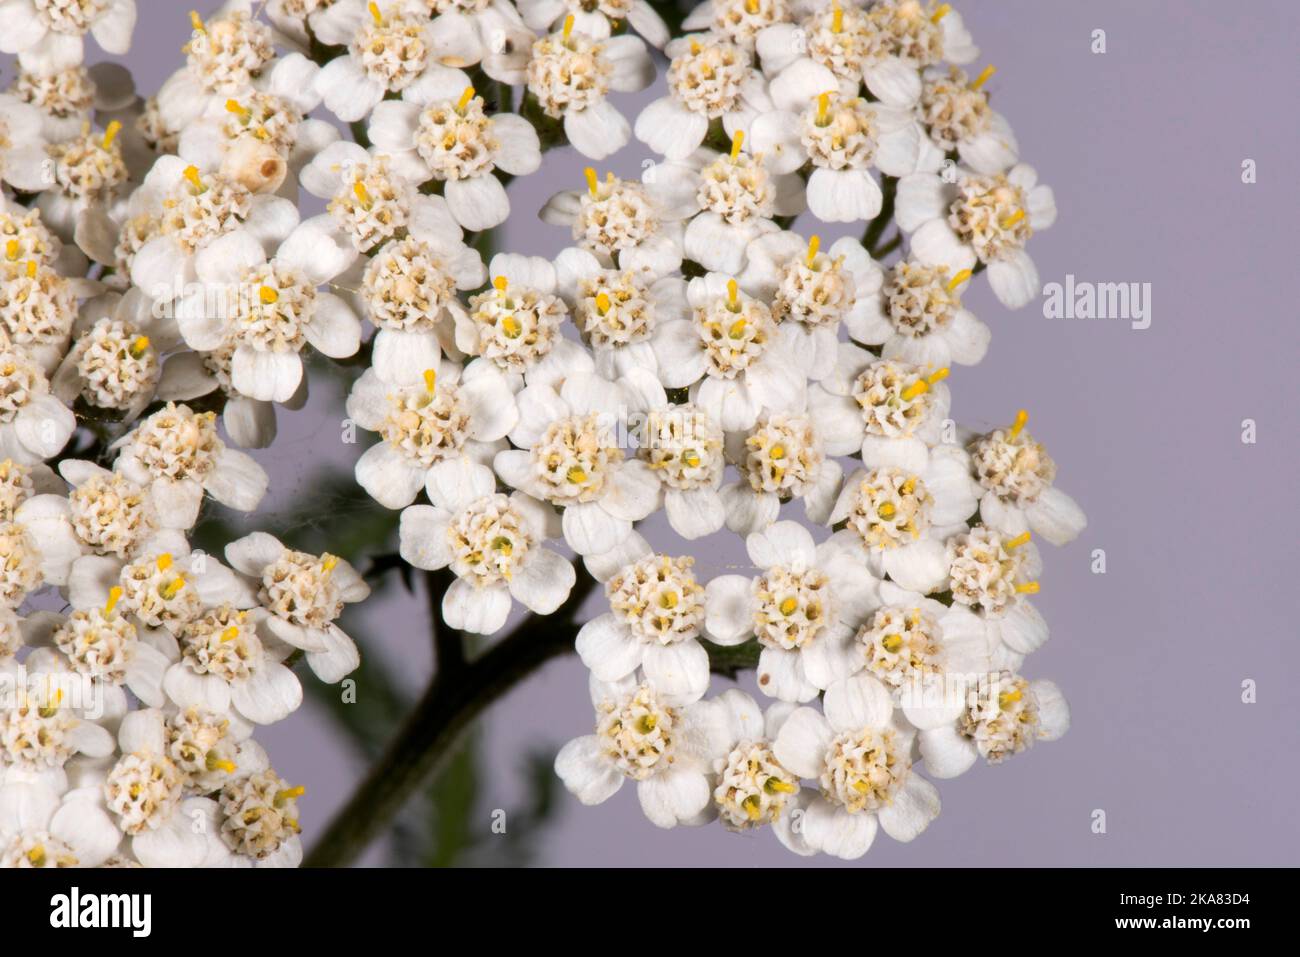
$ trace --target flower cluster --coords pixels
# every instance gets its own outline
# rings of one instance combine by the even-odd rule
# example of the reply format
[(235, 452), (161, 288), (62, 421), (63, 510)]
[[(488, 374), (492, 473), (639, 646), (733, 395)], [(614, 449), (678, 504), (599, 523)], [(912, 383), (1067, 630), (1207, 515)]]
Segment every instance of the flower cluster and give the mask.
[[(299, 660), (324, 683), (341, 682), (361, 661), (338, 616), (370, 588), (344, 557), (306, 553), (257, 530), (210, 556), (190, 542), (212, 503), (251, 514), (270, 480), (249, 453), (275, 440), (277, 405), (300, 408), (316, 358), (348, 361), (347, 425), (369, 435), (355, 481), (397, 524), (401, 559), (446, 580), (440, 623), (456, 632), (496, 635), (514, 614), (552, 615), (572, 597), (580, 575), (603, 586), (606, 610), (581, 627), (575, 646), (589, 673), (595, 730), (561, 749), (555, 771), (583, 804), (602, 802), (630, 778), (652, 823), (771, 827), (791, 851), (858, 858), (881, 828), (895, 840), (913, 840), (940, 811), (934, 779), (1002, 760), (1067, 730), (1069, 713), (1056, 685), (1020, 674), (1049, 631), (1032, 604), (1042, 567), (1035, 539), (1065, 545), (1086, 523), (1021, 413), (985, 435), (958, 429), (950, 418), (949, 370), (984, 358), (992, 332), (962, 304), (962, 288), (983, 272), (1002, 304), (1023, 306), (1038, 290), (1026, 243), (1056, 212), (985, 88), (994, 71), (962, 72), (978, 55), (957, 11), (933, 0), (705, 0), (675, 39), (646, 0), (270, 0), (230, 0), (207, 17), (192, 12), (183, 65), (151, 96), (140, 96), (122, 67), (81, 65), (84, 33), (116, 55), (130, 46), (134, 0), (7, 0), (1, 50), (19, 54), (19, 77), (0, 101), (0, 692), (0, 863), (21, 866), (294, 866), (302, 859), (298, 799), (254, 736), (300, 706)], [(572, 238), (554, 257), (479, 253), (487, 234), (513, 213), (507, 182), (539, 170), (545, 149), (564, 141), (597, 162), (635, 139), (659, 156), (638, 181), (586, 171), (539, 212)], [(660, 510), (684, 542), (727, 531), (743, 539), (753, 573), (698, 579), (692, 555), (653, 549), (636, 525)], [(718, 655), (752, 664), (764, 708), (738, 688), (709, 696)], [(629, 120), (611, 98), (654, 82), (653, 48), (668, 57), (664, 95)], [(865, 230), (824, 246), (814, 229), (792, 229), (803, 215)], [(325, 202), (319, 216), (299, 214), (302, 193)]]

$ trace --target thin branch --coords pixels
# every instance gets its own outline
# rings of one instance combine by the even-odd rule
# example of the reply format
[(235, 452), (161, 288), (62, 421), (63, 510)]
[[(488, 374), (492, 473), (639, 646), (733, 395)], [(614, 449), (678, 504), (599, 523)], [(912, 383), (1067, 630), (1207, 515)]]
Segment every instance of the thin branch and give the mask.
[(425, 580), (431, 628), (433, 635), (436, 674), (438, 678), (445, 681), (465, 668), (464, 639), (462, 633), (446, 624), (441, 615), (443, 600), (448, 590), (455, 580), (455, 575), (448, 567), (439, 570), (426, 572)]
[(897, 177), (883, 176), (881, 185), (882, 197), (882, 205), (878, 214), (868, 225), (862, 239), (862, 244), (865, 249), (872, 250), (878, 243), (885, 230), (893, 219), (898, 181)]

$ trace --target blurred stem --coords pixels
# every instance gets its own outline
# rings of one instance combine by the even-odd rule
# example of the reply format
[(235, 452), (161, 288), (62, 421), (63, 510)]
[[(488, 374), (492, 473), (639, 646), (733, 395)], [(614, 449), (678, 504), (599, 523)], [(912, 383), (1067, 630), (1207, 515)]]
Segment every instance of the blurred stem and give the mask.
[(882, 205), (878, 214), (868, 225), (862, 239), (862, 246), (870, 252), (878, 243), (893, 217), (894, 213), (898, 178), (890, 176), (883, 176), (881, 188), (882, 194)]
[[(441, 656), (432, 681), (401, 730), (374, 767), (326, 829), (305, 862), (307, 867), (349, 866), (384, 831), (406, 803), (447, 761), (460, 737), (489, 706), (548, 661), (572, 651), (579, 625), (573, 620), (595, 583), (579, 562), (578, 580), (565, 603), (551, 616), (530, 615), (505, 638), (478, 658), (449, 669)], [(434, 614), (435, 642), (442, 633), (441, 616)]]

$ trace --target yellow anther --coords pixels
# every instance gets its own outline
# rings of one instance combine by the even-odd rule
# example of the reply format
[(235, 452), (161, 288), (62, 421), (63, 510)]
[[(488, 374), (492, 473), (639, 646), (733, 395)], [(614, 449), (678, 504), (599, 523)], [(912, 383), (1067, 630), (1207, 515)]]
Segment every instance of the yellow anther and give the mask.
[(820, 239), (818, 235), (813, 235), (809, 241), (806, 263), (810, 267), (812, 266), (818, 253), (820, 244)]
[(730, 153), (730, 156), (733, 161), (737, 159), (741, 151), (744, 139), (744, 132), (738, 129), (733, 136)]
[(493, 279), (492, 284), (497, 291), (503, 293), (507, 290), (508, 281), (505, 275), (499, 275)]
[(199, 193), (204, 192), (206, 188), (203, 183), (198, 170), (196, 166), (192, 165), (186, 167), (183, 173), (184, 177), (193, 187)]
[(831, 26), (832, 32), (837, 34), (842, 32), (843, 24), (843, 10), (838, 0), (834, 0), (833, 7), (832, 24)]
[(223, 643), (227, 643), (238, 637), (239, 633), (239, 629), (237, 626), (231, 625), (222, 632), (220, 640)]
[(104, 150), (110, 149), (121, 129), (122, 125), (120, 121), (114, 120), (107, 125), (101, 144)]
[(573, 30), (575, 19), (574, 14), (568, 14), (564, 21), (562, 32), (562, 39), (567, 42), (569, 39)]
[(302, 796), (306, 790), (304, 786), (299, 785), (277, 792), (274, 799), (274, 803), (279, 806), (288, 801)]
[(782, 615), (788, 616), (794, 613), (798, 608), (798, 601), (793, 597), (789, 597), (780, 602), (779, 609)]
[(518, 319), (512, 314), (506, 316), (502, 319), (501, 326), (502, 330), (507, 337), (512, 339), (517, 338), (522, 334), (522, 326)]
[(38, 271), (38, 263), (34, 260), (28, 260), (26, 264), (26, 276), (29, 278), (35, 278)]
[(468, 105), (475, 95), (475, 88), (472, 86), (467, 86), (461, 95), (456, 107), (458, 112), (463, 111)]
[(598, 313), (602, 316), (606, 315), (611, 306), (611, 302), (607, 293), (601, 292), (596, 297), (595, 302)]
[(698, 56), (701, 52), (702, 49), (700, 45), (696, 40), (692, 39), (689, 45), (690, 53), (694, 56)]
[(676, 608), (679, 603), (679, 596), (677, 592), (669, 590), (660, 594), (659, 599), (660, 608), (669, 609)]
[(764, 790), (770, 793), (794, 793), (797, 789), (795, 785), (775, 777), (769, 777), (764, 784)]
[(367, 189), (362, 181), (359, 180), (353, 183), (353, 193), (365, 209), (370, 209), (372, 205), (372, 201)]
[(900, 393), (900, 397), (905, 401), (909, 401), (924, 393), (928, 392), (933, 385), (947, 378), (950, 373), (949, 367), (943, 367), (927, 377), (920, 378), (911, 384)]
[(147, 336), (141, 335), (136, 337), (131, 343), (129, 350), (130, 354), (137, 358), (141, 357), (150, 347), (150, 340)]
[(741, 805), (750, 821), (756, 821), (760, 819), (761, 815), (761, 799), (756, 795), (750, 795), (742, 800)]
[(735, 321), (728, 330), (729, 337), (734, 340), (739, 340), (744, 336), (748, 325), (746, 319), (742, 318)]
[(935, 11), (931, 18), (931, 22), (938, 23), (946, 16), (950, 13), (952, 9), (951, 5), (947, 3), (942, 3)]
[(700, 464), (701, 460), (697, 452), (689, 449), (682, 453), (682, 462), (688, 467), (694, 468)]
[(1036, 581), (1032, 581), (1019, 584), (1015, 587), (1018, 594), (1037, 594), (1040, 590), (1040, 584)]
[(513, 542), (507, 536), (497, 536), (491, 541), (491, 546), (494, 550), (507, 557), (511, 556), (513, 552)]
[(251, 112), (234, 98), (230, 98), (226, 100), (225, 107), (226, 111), (230, 113), (235, 114), (246, 120), (251, 116)]
[(1027, 543), (1031, 540), (1031, 534), (1028, 530), (1005, 542), (1003, 548), (1009, 551), (1019, 547)]
[(119, 586), (113, 586), (109, 591), (108, 598), (103, 609), (103, 616), (106, 617), (112, 613), (114, 608), (123, 595), (123, 589)]
[(786, 451), (783, 446), (779, 444), (774, 444), (769, 451), (769, 456), (773, 459), (778, 461), (784, 459), (786, 456)]
[(1014, 226), (1026, 217), (1026, 212), (1022, 209), (1017, 209), (1015, 212), (1000, 220), (1000, 226), (1004, 229), (1008, 229)]
[(871, 786), (869, 782), (862, 778), (858, 778), (852, 785), (854, 789), (860, 793), (866, 793), (871, 790)]
[(818, 126), (826, 126), (829, 121), (829, 111), (830, 91), (821, 93), (817, 97), (817, 103), (816, 122)]
[(759, 11), (759, 4), (758, 0), (745, 0), (745, 10), (752, 15), (756, 15)]
[(161, 593), (165, 599), (170, 599), (174, 597), (184, 588), (186, 583), (183, 577), (178, 576), (161, 589)]
[(1017, 437), (1027, 423), (1028, 418), (1028, 414), (1026, 410), (1022, 409), (1017, 412), (1015, 420), (1009, 431), (1010, 436), (1013, 438)]
[(579, 466), (570, 467), (565, 475), (568, 482), (578, 485), (585, 484), (588, 480), (587, 473)]
[(161, 553), (156, 560), (156, 566), (158, 570), (164, 572), (172, 566), (173, 562), (173, 556), (169, 553)]
[(44, 866), (46, 858), (46, 852), (43, 845), (37, 845), (27, 852), (26, 857), (33, 867), (39, 868)]
[(997, 68), (993, 64), (988, 64), (970, 86), (970, 90), (978, 90), (997, 72)]
[(584, 176), (587, 183), (589, 194), (594, 197), (597, 195), (598, 183), (598, 177), (596, 172), (593, 167), (586, 167), (584, 170)]
[(270, 286), (262, 285), (259, 290), (259, 298), (262, 303), (268, 305), (276, 303), (279, 297), (278, 291)]
[(735, 312), (739, 308), (738, 297), (738, 282), (733, 278), (728, 280), (727, 284), (728, 304), (728, 308)]
[(947, 285), (947, 290), (951, 292), (955, 291), (957, 287), (970, 279), (973, 273), (971, 269), (963, 269), (954, 275)]
[(337, 566), (339, 561), (338, 557), (328, 553), (322, 554), (320, 563), (322, 571), (327, 574), (331, 573)]
[(206, 31), (203, 21), (197, 11), (191, 10), (189, 13), (189, 17), (193, 30), (200, 33), (205, 33)]
[(232, 774), (237, 770), (237, 766), (232, 762), (227, 759), (223, 759), (215, 752), (209, 752), (206, 758), (205, 763), (208, 771), (221, 770), (228, 774)]
[(437, 370), (432, 369), (426, 369), (423, 373), (423, 378), (427, 392), (431, 395), (435, 394), (437, 374)]
[(6, 256), (9, 261), (14, 261), (18, 258), (21, 248), (19, 241), (14, 238), (6, 242)]
[(878, 508), (877, 511), (878, 516), (884, 520), (890, 520), (896, 513), (896, 509), (892, 502), (883, 502)]
[(374, 23), (378, 26), (383, 26), (384, 22), (382, 14), (377, 3), (372, 1), (373, 2), (368, 3), (368, 10), (373, 19)]
[(888, 653), (893, 654), (897, 653), (903, 647), (903, 637), (899, 634), (895, 633), (886, 635), (881, 640), (881, 644)]
[(652, 714), (645, 714), (636, 723), (637, 730), (642, 734), (648, 734), (654, 730), (657, 726), (658, 720), (656, 715)]
[(1022, 700), (1023, 696), (1023, 692), (1019, 689), (1014, 689), (1016, 690), (1001, 692), (998, 697), (999, 706), (1003, 710), (1010, 710), (1012, 706)]

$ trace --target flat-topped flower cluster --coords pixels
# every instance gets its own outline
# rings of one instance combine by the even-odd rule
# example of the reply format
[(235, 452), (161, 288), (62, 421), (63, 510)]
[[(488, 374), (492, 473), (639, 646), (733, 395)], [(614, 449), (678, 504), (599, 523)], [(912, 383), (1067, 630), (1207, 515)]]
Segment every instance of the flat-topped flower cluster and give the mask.
[[(675, 39), (645, 0), (274, 0), (191, 14), (183, 66), (147, 98), (118, 64), (83, 65), (85, 34), (113, 55), (129, 50), (134, 0), (8, 0), (0, 50), (18, 54), (18, 77), (0, 101), (0, 691), (0, 863), (21, 866), (275, 866), (300, 862), (299, 787), (280, 779), (255, 733), (301, 705), (300, 660), (323, 682), (342, 681), (361, 661), (338, 616), (370, 591), (350, 562), (254, 532), (209, 556), (189, 541), (211, 502), (252, 514), (270, 479), (249, 453), (275, 441), (277, 409), (306, 403), (310, 356), (362, 361), (345, 403), (348, 420), (374, 437), (355, 465), (358, 485), (400, 519), (400, 557), (417, 569), (452, 572), (440, 615), (450, 629), (493, 636), (514, 613), (553, 614), (585, 575), (603, 585), (606, 610), (581, 627), (576, 649), (590, 672), (594, 730), (561, 749), (555, 770), (583, 804), (607, 800), (630, 777), (652, 823), (771, 827), (792, 851), (860, 857), (881, 827), (897, 841), (914, 839), (940, 811), (934, 779), (1005, 759), (1067, 730), (1068, 708), (1054, 683), (1022, 677), (1024, 661), (1049, 635), (1032, 602), (1042, 569), (1036, 540), (1067, 544), (1086, 524), (1021, 412), (981, 435), (952, 422), (949, 373), (984, 358), (992, 332), (961, 300), (981, 274), (1005, 306), (1024, 306), (1038, 291), (1027, 240), (1054, 221), (1055, 206), (985, 89), (994, 71), (962, 72), (979, 54), (948, 3), (707, 0)], [(586, 171), (539, 212), (572, 238), (556, 256), (480, 255), (481, 237), (512, 215), (506, 183), (539, 170), (545, 148), (565, 141), (596, 162), (635, 139), (658, 155), (639, 181)], [(636, 527), (659, 510), (684, 543), (725, 532), (743, 537), (752, 570), (700, 581), (688, 547), (656, 551)], [(752, 651), (758, 697), (733, 689), (710, 695), (715, 657)], [(628, 119), (610, 96), (651, 86), (657, 49), (668, 58), (665, 94)], [(860, 224), (864, 234), (823, 244), (812, 221)], [(324, 213), (302, 218), (303, 193), (325, 201)]]

